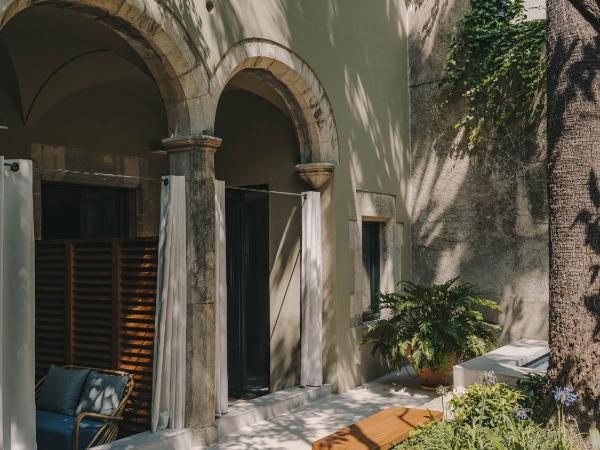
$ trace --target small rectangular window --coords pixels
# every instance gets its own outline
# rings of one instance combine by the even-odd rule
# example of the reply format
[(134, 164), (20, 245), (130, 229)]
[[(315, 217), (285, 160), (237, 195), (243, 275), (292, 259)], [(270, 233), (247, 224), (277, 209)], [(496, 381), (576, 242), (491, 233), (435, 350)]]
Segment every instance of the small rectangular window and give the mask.
[(129, 235), (129, 211), (132, 207), (130, 199), (130, 189), (72, 184), (49, 183), (42, 183), (42, 235), (44, 239), (65, 239), (115, 237), (125, 237)]
[(380, 290), (380, 236), (381, 224), (377, 222), (362, 221), (362, 247), (363, 263), (367, 277), (368, 284), (367, 291), (369, 296), (371, 313), (375, 313), (378, 311), (377, 304), (377, 295)]

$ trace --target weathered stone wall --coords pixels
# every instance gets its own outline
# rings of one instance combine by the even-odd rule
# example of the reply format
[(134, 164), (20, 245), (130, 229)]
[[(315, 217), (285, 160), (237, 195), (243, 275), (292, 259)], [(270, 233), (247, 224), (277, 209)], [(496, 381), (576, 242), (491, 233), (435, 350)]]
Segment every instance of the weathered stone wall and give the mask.
[[(524, 337), (547, 338), (548, 280), (548, 245), (546, 183), (547, 171), (545, 143), (543, 137), (535, 144), (470, 151), (463, 146), (465, 135), (450, 128), (460, 115), (462, 105), (455, 103), (441, 113), (437, 108), (437, 82), (441, 76), (451, 36), (451, 29), (468, 8), (467, 0), (417, 0), (412, 3), (409, 13), (410, 35), (409, 46), (411, 110), (411, 134), (412, 162), (410, 206), (413, 261), (412, 266), (413, 279), (423, 283), (441, 282), (458, 275), (462, 281), (475, 284), (482, 293), (500, 302), (502, 310), (499, 320), (502, 327), (501, 340), (508, 341)], [(527, 2), (528, 16), (538, 18), (544, 15), (543, 3), (536, 0)]]

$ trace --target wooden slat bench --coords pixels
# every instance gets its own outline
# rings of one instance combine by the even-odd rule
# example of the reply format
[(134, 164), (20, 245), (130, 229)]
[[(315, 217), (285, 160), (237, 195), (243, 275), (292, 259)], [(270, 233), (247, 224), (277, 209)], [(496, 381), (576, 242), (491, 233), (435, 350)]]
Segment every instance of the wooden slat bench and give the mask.
[(439, 421), (442, 417), (442, 412), (399, 407), (390, 407), (314, 442), (311, 450), (334, 450), (338, 449), (351, 450), (387, 450), (406, 439), (414, 428), (419, 425), (424, 424), (432, 418)]

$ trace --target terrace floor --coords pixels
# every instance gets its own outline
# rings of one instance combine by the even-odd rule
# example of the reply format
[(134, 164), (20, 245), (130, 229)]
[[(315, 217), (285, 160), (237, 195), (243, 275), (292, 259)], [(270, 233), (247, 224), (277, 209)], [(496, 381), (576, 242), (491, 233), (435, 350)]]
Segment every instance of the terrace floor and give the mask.
[(311, 448), (311, 443), (316, 440), (390, 406), (419, 407), (442, 411), (441, 400), (432, 392), (421, 390), (413, 374), (403, 370), (385, 376), (340, 395), (330, 394), (315, 401), (286, 413), (265, 421), (259, 422), (222, 437), (219, 443), (208, 448), (212, 450), (248, 450), (252, 449), (271, 450), (303, 450)]

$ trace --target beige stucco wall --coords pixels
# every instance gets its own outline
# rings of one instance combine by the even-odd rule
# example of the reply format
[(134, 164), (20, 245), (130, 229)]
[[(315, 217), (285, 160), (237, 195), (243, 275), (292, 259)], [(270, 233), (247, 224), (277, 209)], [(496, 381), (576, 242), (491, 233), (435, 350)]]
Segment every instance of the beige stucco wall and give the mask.
[[(350, 243), (350, 221), (357, 219), (357, 189), (396, 195), (398, 221), (408, 223), (406, 197), (408, 185), (408, 137), (406, 29), (405, 2), (377, 2), (343, 1), (325, 3), (315, 0), (305, 2), (275, 1), (253, 2), (251, 7), (245, 2), (218, 2), (212, 14), (203, 13), (203, 36), (208, 47), (220, 49), (213, 54), (221, 54), (238, 39), (259, 37), (277, 42), (299, 55), (312, 69), (322, 84), (333, 107), (339, 142), (339, 162), (332, 185), (324, 192), (324, 203), (331, 202), (334, 213), (324, 250), (335, 269), (325, 283), (327, 299), (325, 315), (326, 333), (326, 380), (344, 390), (376, 375), (378, 371), (367, 349), (358, 350), (363, 327), (351, 327), (350, 297), (353, 293), (355, 273), (354, 256)], [(410, 260), (406, 245), (404, 253), (404, 268), (408, 268)]]
[[(344, 390), (374, 376), (380, 371), (365, 349), (358, 350), (363, 327), (351, 323), (350, 298), (355, 294), (355, 246), (351, 245), (352, 224), (360, 220), (357, 191), (385, 194), (394, 198), (397, 229), (401, 230), (397, 241), (401, 271), (398, 277), (407, 278), (410, 272), (410, 215), (407, 202), (409, 186), (409, 134), (406, 2), (399, 0), (368, 2), (361, 0), (251, 0), (217, 0), (211, 13), (203, 0), (185, 2), (142, 0), (86, 2), (78, 4), (86, 13), (95, 14), (96, 10), (85, 7), (90, 3), (108, 13), (104, 21), (109, 25), (118, 23), (110, 18), (114, 15), (131, 24), (152, 47), (157, 57), (131, 35), (125, 36), (144, 59), (161, 88), (169, 121), (169, 133), (212, 131), (220, 92), (211, 91), (211, 76), (218, 72), (223, 79), (212, 86), (222, 86), (231, 67), (224, 65), (223, 55), (242, 41), (259, 54), (266, 43), (276, 50), (269, 57), (302, 62), (300, 77), (319, 85), (313, 105), (308, 91), (306, 117), (314, 116), (317, 124), (335, 125), (333, 132), (320, 130), (322, 135), (336, 136), (337, 164), (333, 181), (322, 190), (323, 209), (328, 213), (324, 219), (325, 295), (324, 324), (326, 381), (334, 384), (336, 389)], [(17, 9), (12, 0), (0, 0), (0, 25)], [(330, 105), (335, 122), (324, 122), (319, 115), (327, 110), (319, 105)]]
[[(290, 49), (307, 63), (321, 82), (331, 103), (336, 122), (339, 145), (339, 162), (332, 185), (323, 193), (324, 204), (330, 203), (334, 211), (324, 250), (335, 269), (325, 282), (326, 302), (325, 316), (327, 345), (325, 362), (327, 382), (334, 382), (341, 391), (374, 376), (378, 372), (366, 349), (358, 350), (363, 327), (351, 327), (350, 297), (353, 293), (355, 273), (354, 254), (350, 245), (350, 221), (357, 220), (357, 189), (395, 195), (398, 222), (408, 223), (406, 200), (408, 188), (408, 116), (406, 14), (404, 2), (323, 1), (313, 0), (300, 2), (284, 1), (255, 1), (250, 5), (244, 1), (217, 2), (212, 13), (201, 12), (204, 45), (210, 49), (208, 61), (209, 67), (218, 61), (218, 56), (240, 39), (259, 38), (272, 40)], [(402, 254), (406, 278), (410, 259), (406, 245)], [(406, 231), (403, 242), (408, 243), (410, 238)]]

